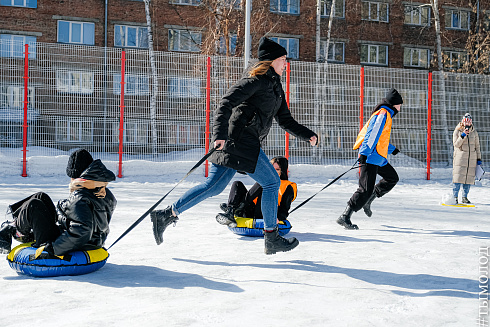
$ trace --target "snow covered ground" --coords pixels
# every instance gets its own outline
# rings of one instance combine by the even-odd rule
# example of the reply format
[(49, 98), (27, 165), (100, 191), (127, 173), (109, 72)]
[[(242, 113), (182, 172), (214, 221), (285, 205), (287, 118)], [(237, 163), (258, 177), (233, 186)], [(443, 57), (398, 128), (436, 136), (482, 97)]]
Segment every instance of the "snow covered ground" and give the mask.
[[(175, 228), (170, 226), (164, 234), (164, 243), (158, 247), (154, 242), (149, 217), (111, 249), (108, 263), (96, 272), (81, 276), (46, 278), (35, 278), (19, 275), (6, 262), (0, 263), (0, 326), (340, 326), (476, 326), (479, 315), (480, 248), (490, 246), (490, 205), (488, 176), (470, 191), (469, 198), (477, 205), (473, 209), (441, 206), (441, 199), (451, 191), (451, 169), (434, 169), (431, 181), (426, 181), (423, 169), (396, 168), (402, 179), (392, 192), (373, 203), (373, 218), (367, 218), (361, 210), (351, 218), (361, 229), (356, 231), (345, 230), (335, 223), (357, 186), (356, 171), (352, 171), (290, 216), (293, 229), (289, 235), (299, 238), (300, 244), (294, 251), (267, 256), (263, 252), (263, 239), (237, 236), (215, 221), (219, 203), (226, 201), (229, 189), (182, 214)], [(119, 235), (164, 194), (193, 166), (193, 162), (155, 163), (131, 161), (124, 164), (126, 177), (109, 184), (118, 201), (107, 245), (112, 244)], [(19, 177), (20, 171), (0, 155), (0, 207), (6, 209), (7, 205), (38, 191), (48, 192), (55, 201), (66, 196), (68, 179), (64, 173), (68, 156), (62, 155), (54, 158), (33, 157), (28, 178)], [(290, 167), (290, 179), (298, 183), (298, 196), (293, 208), (350, 167), (295, 165)], [(162, 208), (174, 201), (188, 189), (204, 179), (202, 167), (172, 192), (162, 204)], [(254, 183), (248, 176), (237, 175), (248, 187)], [(116, 162), (107, 162), (107, 166), (116, 171)]]

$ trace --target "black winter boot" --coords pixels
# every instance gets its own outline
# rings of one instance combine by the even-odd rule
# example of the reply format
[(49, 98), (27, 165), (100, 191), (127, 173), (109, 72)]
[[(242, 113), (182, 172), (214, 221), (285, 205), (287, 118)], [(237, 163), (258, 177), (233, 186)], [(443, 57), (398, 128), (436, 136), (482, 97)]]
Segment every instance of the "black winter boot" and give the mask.
[(353, 210), (348, 204), (343, 214), (337, 219), (337, 223), (340, 225), (344, 226), (345, 229), (359, 229), (357, 225), (353, 224), (352, 223), (350, 219), (351, 216), (354, 211)]
[(7, 254), (11, 251), (12, 239), (16, 232), (16, 228), (14, 224), (12, 222), (6, 221), (4, 222), (3, 222), (0, 228), (0, 254)]
[(468, 199), (467, 197), (462, 197), (462, 203), (467, 204), (471, 204), (471, 203)]
[(264, 230), (265, 248), (265, 254), (269, 255), (278, 252), (286, 252), (291, 250), (295, 248), (300, 242), (295, 238), (285, 238), (279, 235), (277, 225), (274, 230), (269, 232)]
[(363, 209), (365, 213), (368, 217), (370, 217), (372, 216), (372, 212), (370, 208), (371, 204), (376, 197), (377, 197), (374, 191), (366, 203), (363, 207)]
[(236, 221), (234, 217), (234, 207), (230, 206), (229, 207), (226, 203), (222, 203), (221, 205), (220, 203), (220, 208), (225, 212), (223, 213), (218, 213), (216, 217), (216, 221), (220, 224), (222, 225), (226, 225), (232, 228), (236, 227), (237, 225)]
[(159, 245), (163, 242), (163, 233), (170, 224), (174, 223), (174, 227), (179, 218), (177, 216), (173, 216), (172, 209), (169, 205), (166, 209), (162, 210), (155, 210), (151, 212), (150, 217), (151, 215), (151, 220), (153, 224), (153, 232), (156, 243)]

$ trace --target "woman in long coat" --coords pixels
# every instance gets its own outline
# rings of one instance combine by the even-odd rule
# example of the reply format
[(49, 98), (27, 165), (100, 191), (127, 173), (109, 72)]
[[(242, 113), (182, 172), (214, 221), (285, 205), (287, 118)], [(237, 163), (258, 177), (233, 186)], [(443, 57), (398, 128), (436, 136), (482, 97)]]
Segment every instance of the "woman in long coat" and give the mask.
[(458, 195), (462, 184), (463, 185), (462, 200), (463, 203), (470, 203), (467, 197), (471, 186), (475, 183), (475, 176), (476, 166), (481, 164), (481, 156), (479, 136), (472, 122), (472, 116), (468, 113), (466, 113), (461, 121), (456, 127), (453, 133), (453, 143), (454, 147), (453, 160), (453, 194), (458, 204)]

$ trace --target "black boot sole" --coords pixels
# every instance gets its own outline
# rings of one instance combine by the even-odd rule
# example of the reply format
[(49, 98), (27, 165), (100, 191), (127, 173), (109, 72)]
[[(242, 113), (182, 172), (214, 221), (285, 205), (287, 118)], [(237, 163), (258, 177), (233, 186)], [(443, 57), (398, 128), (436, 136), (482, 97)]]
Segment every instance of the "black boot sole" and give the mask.
[(353, 224), (349, 224), (344, 220), (340, 218), (338, 220), (337, 218), (337, 223), (342, 226), (346, 229), (351, 230), (357, 230), (359, 229), (357, 225)]
[(269, 249), (265, 248), (264, 251), (265, 254), (268, 255), (276, 254), (278, 252), (286, 252), (290, 251), (295, 248), (299, 245), (299, 242), (296, 238), (295, 241), (292, 243), (291, 243), (289, 247), (281, 250), (277, 249)]

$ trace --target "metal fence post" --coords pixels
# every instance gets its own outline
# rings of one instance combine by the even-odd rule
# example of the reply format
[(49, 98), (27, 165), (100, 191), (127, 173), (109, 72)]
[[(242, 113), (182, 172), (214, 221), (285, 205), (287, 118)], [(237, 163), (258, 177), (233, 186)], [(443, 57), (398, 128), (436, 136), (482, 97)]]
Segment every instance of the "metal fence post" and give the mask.
[(122, 172), (122, 161), (123, 147), (124, 125), (124, 100), (125, 78), (125, 64), (126, 60), (125, 56), (125, 52), (123, 49), (121, 59), (121, 81), (120, 104), (120, 114), (119, 137), (119, 158), (118, 175), (119, 179), (123, 177)]
[(27, 148), (27, 130), (28, 126), (27, 122), (28, 118), (28, 78), (29, 80), (28, 71), (28, 54), (29, 56), (28, 48), (28, 44), (24, 44), (25, 49), (24, 56), (25, 54), (24, 63), (24, 94), (23, 111), (24, 115), (23, 122), (23, 162), (23, 166), (22, 177), (28, 177), (26, 168), (27, 164), (26, 156)]
[(430, 164), (431, 166), (431, 143), (432, 137), (431, 137), (432, 115), (432, 72), (428, 72), (428, 107), (427, 128), (427, 169), (426, 167), (427, 171), (426, 180), (430, 180), (431, 169)]

